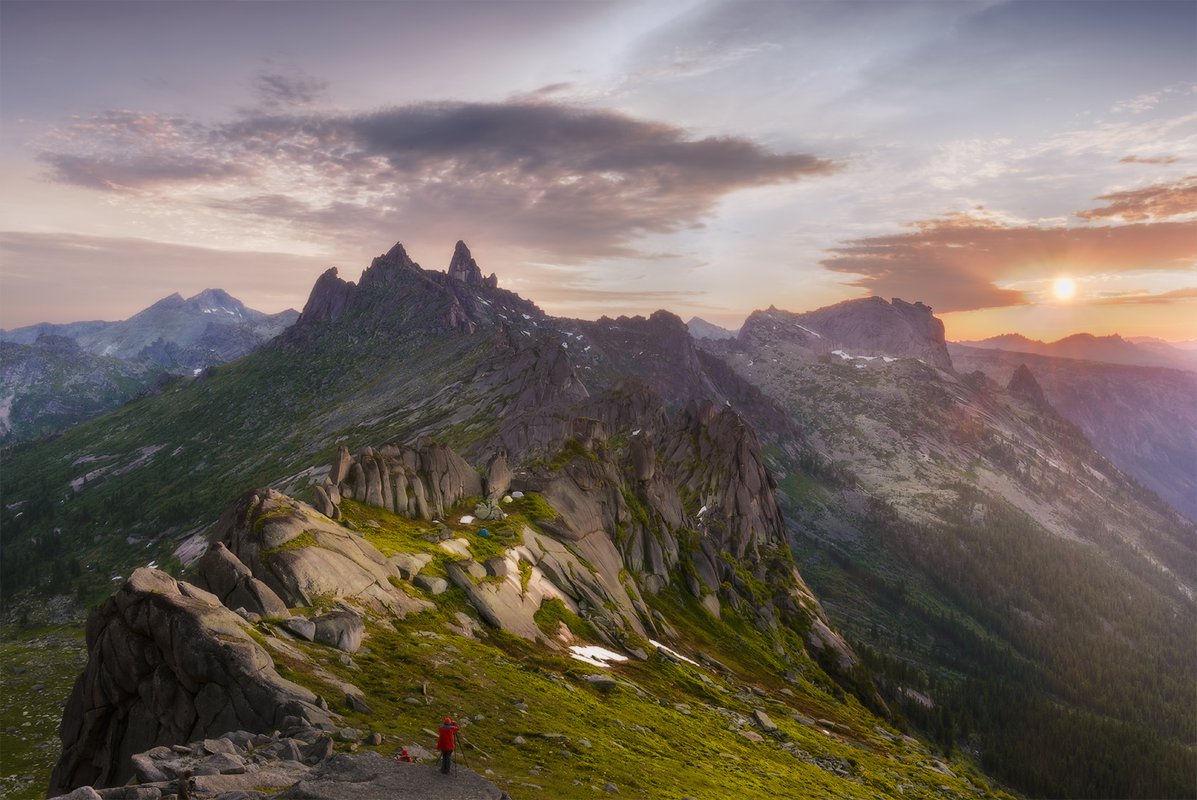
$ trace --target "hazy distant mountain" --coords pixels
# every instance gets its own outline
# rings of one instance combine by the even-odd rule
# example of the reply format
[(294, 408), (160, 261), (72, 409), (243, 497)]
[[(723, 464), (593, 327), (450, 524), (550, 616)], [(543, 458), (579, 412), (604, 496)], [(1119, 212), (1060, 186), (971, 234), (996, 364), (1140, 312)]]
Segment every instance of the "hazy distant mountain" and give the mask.
[(1128, 340), (1118, 335), (1098, 336), (1081, 332), (1050, 343), (1030, 339), (1020, 334), (1005, 334), (978, 341), (962, 341), (957, 344), (965, 346), (1075, 359), (1142, 366), (1170, 367), (1178, 369), (1197, 370), (1197, 353), (1157, 339)]
[(72, 338), (87, 352), (132, 361), (149, 361), (169, 371), (183, 373), (238, 358), (281, 332), (297, 319), (299, 313), (291, 309), (272, 315), (250, 309), (222, 289), (208, 289), (187, 299), (176, 293), (162, 299), (127, 320), (116, 322), (89, 322), (60, 325), (46, 323), (0, 332), (0, 340), (29, 344), (44, 332)]
[(1141, 337), (1127, 337), (1127, 340), (1140, 345), (1146, 344), (1151, 345), (1163, 345), (1170, 348), (1187, 351), (1197, 351), (1197, 339), (1184, 340), (1180, 341), (1170, 341), (1155, 337), (1139, 336)]
[(1197, 520), (1197, 373), (1181, 370), (1105, 363), (969, 347), (953, 344), (948, 347), (958, 370), (963, 374), (977, 370), (1003, 386), (1021, 369), (1029, 368), (1052, 408), (1079, 427), (1094, 446), (1118, 467), (1154, 491), (1191, 519)]
[(284, 330), (295, 321), (299, 313), (291, 310), (269, 315), (249, 308), (223, 290), (209, 289), (185, 300), (176, 292), (126, 320), (115, 322), (92, 321), (61, 324), (41, 323), (0, 333), (0, 425), (0, 441), (13, 442), (58, 431), (112, 409), (159, 384), (164, 374), (194, 375), (206, 368), (242, 357)]
[(736, 332), (706, 321), (696, 316), (690, 319), (686, 324), (691, 335), (695, 338), (723, 339), (732, 338), (736, 335)]

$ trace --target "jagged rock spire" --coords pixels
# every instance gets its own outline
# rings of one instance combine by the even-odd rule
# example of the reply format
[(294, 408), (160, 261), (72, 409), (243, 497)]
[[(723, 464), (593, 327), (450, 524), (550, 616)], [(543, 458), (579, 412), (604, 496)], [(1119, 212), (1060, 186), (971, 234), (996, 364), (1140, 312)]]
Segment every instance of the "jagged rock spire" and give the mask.
[(448, 269), (448, 275), (469, 285), (480, 286), (484, 285), (494, 289), (497, 285), (497, 277), (492, 273), (488, 278), (483, 278), (481, 270), (464, 241), (459, 240), (456, 244), (453, 256)]

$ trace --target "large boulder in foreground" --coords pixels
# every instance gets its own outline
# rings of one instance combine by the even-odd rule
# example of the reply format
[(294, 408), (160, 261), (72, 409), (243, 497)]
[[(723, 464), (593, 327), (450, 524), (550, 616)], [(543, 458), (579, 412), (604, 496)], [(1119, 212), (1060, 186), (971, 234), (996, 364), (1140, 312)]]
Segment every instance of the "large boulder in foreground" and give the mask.
[(251, 638), (246, 623), (210, 593), (151, 568), (141, 568), (90, 616), (87, 625), (88, 663), (68, 699), (60, 729), (64, 750), (51, 778), (50, 795), (61, 794), (80, 786), (118, 786), (133, 776), (132, 756), (155, 747), (217, 736), (232, 729), (266, 733), (282, 727), (289, 716), (315, 724), (331, 722), (311, 692), (279, 676), (268, 653)]

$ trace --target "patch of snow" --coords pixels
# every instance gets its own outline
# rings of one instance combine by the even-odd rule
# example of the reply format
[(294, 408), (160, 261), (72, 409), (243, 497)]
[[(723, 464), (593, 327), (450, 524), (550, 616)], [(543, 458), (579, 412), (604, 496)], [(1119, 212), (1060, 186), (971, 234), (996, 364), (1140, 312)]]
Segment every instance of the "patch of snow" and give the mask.
[(831, 353), (838, 356), (844, 360), (851, 360), (852, 356), (844, 351), (842, 350), (835, 350)]
[(860, 369), (866, 369), (868, 365), (862, 364), (854, 364), (855, 368)]
[(589, 351), (592, 348), (589, 345), (584, 348), (583, 352)]
[(193, 371), (193, 377), (197, 377), (202, 373), (203, 369), (201, 368), (195, 368)]
[(700, 517), (704, 514), (705, 514), (708, 509), (708, 505), (703, 505), (699, 511), (697, 512), (697, 516)]
[(561, 342), (561, 347), (565, 349), (568, 349), (568, 342)]
[(822, 338), (822, 335), (806, 327), (799, 324), (797, 327), (807, 333), (808, 333), (817, 338)]
[(158, 568), (158, 562), (155, 560), (151, 560), (145, 567), (154, 569)]
[(628, 657), (597, 646), (584, 646), (572, 645), (570, 649), (572, 658), (594, 666), (603, 667), (608, 667), (610, 662), (622, 662), (627, 661)]
[(891, 363), (897, 360), (896, 358), (888, 356), (883, 356), (882, 358), (885, 363)]
[(642, 429), (637, 429), (633, 431), (631, 435), (634, 437), (634, 436), (638, 436), (641, 432)]
[(530, 332), (526, 330), (522, 330), (521, 332), (525, 335), (530, 337), (531, 336)]
[(650, 643), (659, 649), (679, 659), (695, 666), (701, 666), (699, 663), (685, 656), (663, 644), (657, 641), (650, 639)]
[(530, 320), (531, 318), (531, 316), (525, 313), (521, 316), (526, 320)]

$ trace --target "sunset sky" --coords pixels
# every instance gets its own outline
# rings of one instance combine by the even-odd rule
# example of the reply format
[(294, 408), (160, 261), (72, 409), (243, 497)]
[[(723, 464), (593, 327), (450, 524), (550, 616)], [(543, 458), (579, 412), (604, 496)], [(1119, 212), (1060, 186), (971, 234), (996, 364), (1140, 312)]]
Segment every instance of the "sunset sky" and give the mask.
[[(949, 338), (971, 339), (1013, 331), (1048, 340), (1080, 331), (1197, 339), (1197, 2), (587, 2), (24, 3), (2, 0), (0, 18), (0, 327), (128, 316), (166, 294), (220, 287), (264, 312), (302, 306), (317, 275), (333, 264), (349, 279), (398, 240), (424, 268), (446, 269), (456, 239), (466, 239), (483, 270), (553, 314), (588, 318), (669, 310), (734, 327), (753, 309), (772, 306), (799, 311), (872, 294), (927, 302), (947, 323)], [(1074, 280), (1072, 297), (1058, 298), (1052, 288), (1062, 276)]]

